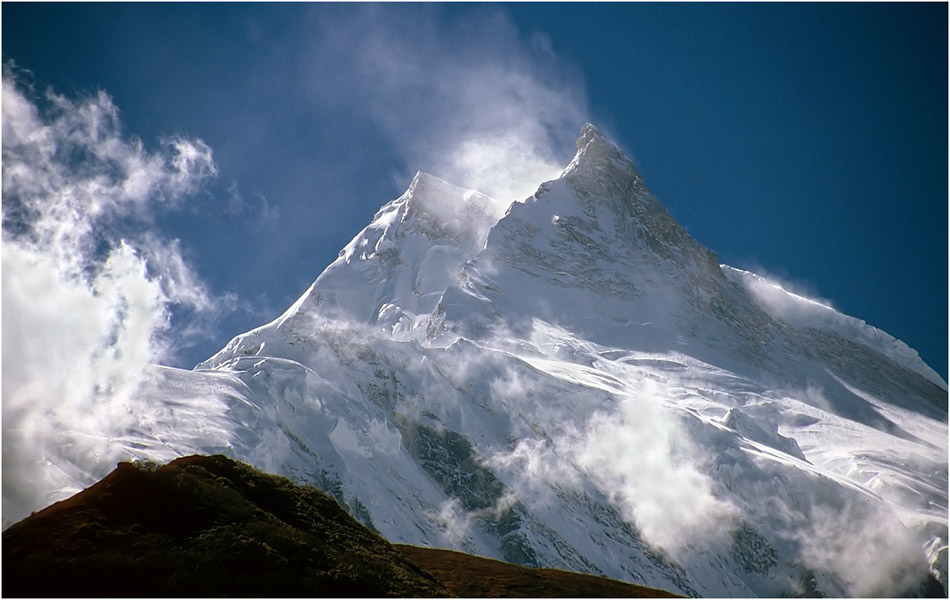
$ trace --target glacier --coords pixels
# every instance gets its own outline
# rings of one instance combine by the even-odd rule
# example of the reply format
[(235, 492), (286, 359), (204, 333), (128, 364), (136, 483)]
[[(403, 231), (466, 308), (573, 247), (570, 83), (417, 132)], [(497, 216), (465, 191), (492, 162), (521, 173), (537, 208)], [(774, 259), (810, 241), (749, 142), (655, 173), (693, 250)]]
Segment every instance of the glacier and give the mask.
[(66, 431), (64, 441), (97, 435), (96, 452), (79, 453), (66, 441), (30, 466), (48, 482), (41, 498), (28, 497), (4, 476), (4, 526), (97, 480), (121, 460), (164, 461), (191, 453), (221, 453), (329, 492), (355, 516), (393, 542), (449, 548), (523, 564), (594, 573), (692, 596), (885, 595), (918, 594), (929, 576), (947, 589), (948, 468), (947, 385), (911, 348), (884, 332), (749, 272), (729, 267), (685, 232), (647, 188), (639, 172), (619, 148), (589, 124), (583, 127), (575, 156), (556, 180), (542, 182), (530, 198), (508, 204), (419, 172), (403, 195), (386, 204), (290, 308), (274, 321), (237, 337), (191, 372), (154, 365), (141, 388), (135, 416), (104, 432)]

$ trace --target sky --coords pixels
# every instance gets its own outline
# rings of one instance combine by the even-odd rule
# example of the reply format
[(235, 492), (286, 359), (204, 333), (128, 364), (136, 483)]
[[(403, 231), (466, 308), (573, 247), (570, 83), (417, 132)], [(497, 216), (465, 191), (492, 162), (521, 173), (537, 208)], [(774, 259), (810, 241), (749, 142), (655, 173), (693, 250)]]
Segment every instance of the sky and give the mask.
[[(521, 199), (570, 160), (583, 122), (592, 122), (633, 158), (649, 188), (694, 238), (717, 253), (724, 263), (778, 279), (794, 291), (822, 300), (907, 342), (946, 380), (948, 338), (947, 5), (943, 3), (728, 4), (666, 3), (371, 4), (249, 3), (2, 3), (4, 308), (32, 311), (32, 321), (4, 319), (4, 357), (31, 343), (39, 360), (48, 360), (42, 345), (55, 339), (65, 355), (84, 351), (87, 364), (112, 364), (115, 374), (151, 362), (189, 368), (222, 348), (232, 337), (272, 320), (290, 306), (384, 203), (402, 194), (417, 169), (507, 200)], [(81, 326), (58, 324), (62, 305)]]

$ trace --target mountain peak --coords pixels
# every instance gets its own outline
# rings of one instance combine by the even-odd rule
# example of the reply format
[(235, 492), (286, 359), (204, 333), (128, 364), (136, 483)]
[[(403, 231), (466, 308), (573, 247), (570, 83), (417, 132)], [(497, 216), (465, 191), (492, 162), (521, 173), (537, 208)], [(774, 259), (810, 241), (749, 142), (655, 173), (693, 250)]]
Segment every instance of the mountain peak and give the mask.
[(492, 225), (504, 214), (507, 205), (481, 192), (456, 186), (438, 177), (422, 171), (418, 171), (404, 194), (390, 204), (401, 205), (400, 217), (401, 229), (422, 229), (430, 236), (454, 238), (465, 245), (480, 246)]
[(632, 244), (649, 249), (652, 254), (665, 259), (674, 259), (679, 262), (687, 259), (715, 278), (719, 278), (718, 259), (715, 254), (691, 238), (646, 186), (639, 171), (619, 146), (605, 137), (598, 128), (586, 122), (577, 141), (577, 153), (560, 177), (572, 191), (570, 195), (583, 206), (583, 210), (600, 230), (612, 222), (618, 238), (604, 241), (609, 245)]
[(595, 138), (599, 138), (603, 139), (604, 137), (600, 130), (596, 126), (589, 122), (588, 122), (583, 125), (581, 132), (581, 136), (577, 141), (577, 148), (579, 150), (590, 141)]
[(458, 196), (468, 191), (452, 184), (443, 179), (424, 171), (417, 171), (413, 177), (404, 195), (410, 197), (414, 198), (438, 196)]
[[(396, 542), (452, 548), (529, 565), (566, 568), (640, 582), (691, 596), (739, 597), (797, 595), (890, 596), (921, 580), (946, 582), (947, 401), (946, 389), (911, 367), (910, 351), (859, 323), (721, 266), (715, 254), (690, 237), (647, 188), (632, 162), (592, 124), (582, 128), (576, 156), (558, 178), (542, 183), (530, 198), (507, 205), (419, 172), (403, 195), (387, 203), (291, 308), (275, 321), (239, 337), (193, 372), (163, 371), (146, 393), (160, 412), (137, 425), (109, 431), (110, 453), (145, 457), (224, 452), (327, 490), (364, 522)], [(64, 453), (48, 464), (78, 469), (74, 453)]]
[(576, 170), (580, 167), (594, 168), (598, 171), (607, 168), (617, 171), (616, 176), (621, 177), (628, 175), (640, 180), (640, 173), (620, 148), (616, 144), (605, 137), (597, 127), (590, 123), (585, 123), (581, 130), (581, 136), (576, 140), (577, 152), (570, 164), (564, 169), (562, 176)]
[(441, 344), (460, 336), (475, 340), (492, 335), (502, 321), (508, 329), (531, 319), (557, 323), (594, 342), (620, 347), (643, 342), (612, 321), (609, 327), (595, 326), (589, 312), (576, 310), (578, 306), (596, 307), (597, 314), (612, 315), (625, 323), (632, 309), (646, 322), (669, 323), (685, 310), (680, 303), (699, 308), (720, 294), (725, 283), (716, 255), (691, 238), (647, 189), (634, 165), (616, 144), (608, 140), (590, 123), (583, 125), (575, 157), (558, 179), (542, 183), (535, 195), (524, 203), (514, 203), (492, 228), (479, 255), (463, 264), (460, 289), (447, 289), (437, 311), (438, 326), (428, 341)]

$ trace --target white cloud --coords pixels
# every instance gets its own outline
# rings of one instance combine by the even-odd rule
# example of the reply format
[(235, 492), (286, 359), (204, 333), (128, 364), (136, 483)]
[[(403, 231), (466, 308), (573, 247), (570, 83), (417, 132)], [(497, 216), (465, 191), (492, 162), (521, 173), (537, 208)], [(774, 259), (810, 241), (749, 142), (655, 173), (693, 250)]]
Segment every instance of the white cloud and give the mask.
[(178, 207), (215, 172), (211, 151), (202, 141), (176, 138), (164, 142), (159, 152), (148, 152), (140, 141), (123, 137), (116, 107), (104, 92), (74, 101), (51, 92), (34, 101), (19, 86), (10, 67), (3, 75), (3, 273), (2, 290), (3, 312), (3, 512), (5, 525), (56, 498), (104, 474), (89, 469), (110, 469), (123, 454), (111, 440), (126, 431), (149, 407), (135, 399), (150, 364), (167, 359), (174, 346), (169, 330), (173, 311), (183, 308), (198, 316), (214, 315), (225, 309), (183, 259), (180, 244), (143, 229), (158, 210)]
[(813, 506), (809, 514), (810, 522), (800, 532), (801, 554), (803, 562), (815, 571), (828, 571), (838, 577), (849, 595), (855, 597), (892, 597), (905, 594), (921, 583), (927, 574), (920, 539), (891, 512), (878, 502), (864, 504), (853, 502), (833, 507)]
[(438, 511), (430, 510), (427, 514), (428, 518), (438, 527), (449, 541), (457, 547), (462, 547), (470, 541), (472, 532), (472, 521), (475, 513), (465, 511), (458, 499), (453, 497), (446, 500), (441, 504)]
[[(473, 188), (504, 201), (520, 200), (531, 195), (542, 181), (556, 177), (573, 151), (572, 143), (585, 119), (586, 103), (581, 76), (556, 58), (549, 42), (537, 34), (526, 40), (501, 11), (479, 8), (453, 20), (436, 17), (440, 8), (434, 6), (412, 11), (381, 11), (373, 5), (334, 19), (318, 21), (311, 76), (319, 101), (368, 115), (402, 157), (408, 171), (425, 170), (459, 186)], [(338, 69), (340, 63), (353, 65), (353, 69)]]
[(719, 540), (734, 527), (734, 508), (714, 495), (712, 481), (698, 469), (700, 453), (691, 446), (690, 439), (659, 406), (663, 402), (662, 391), (658, 386), (647, 383), (641, 392), (622, 401), (617, 412), (612, 414), (598, 413), (593, 415), (575, 446), (578, 450), (578, 463), (605, 494), (617, 503), (627, 519), (637, 524), (647, 540), (675, 554), (689, 543), (706, 543)]
[[(615, 408), (595, 410), (579, 427), (562, 418), (548, 422), (562, 422), (564, 431), (547, 430), (543, 439), (524, 438), (510, 453), (492, 455), (489, 462), (495, 467), (516, 476), (516, 495), (530, 506), (544, 505), (551, 497), (546, 487), (596, 488), (617, 507), (628, 522), (635, 525), (649, 543), (673, 555), (721, 545), (737, 523), (735, 507), (714, 493), (715, 485), (703, 471), (702, 451), (693, 446), (690, 435), (663, 406), (669, 400), (658, 385), (643, 381), (642, 388), (634, 394), (615, 396)], [(492, 386), (493, 392), (504, 394), (505, 389), (517, 389), (522, 386), (515, 378)]]

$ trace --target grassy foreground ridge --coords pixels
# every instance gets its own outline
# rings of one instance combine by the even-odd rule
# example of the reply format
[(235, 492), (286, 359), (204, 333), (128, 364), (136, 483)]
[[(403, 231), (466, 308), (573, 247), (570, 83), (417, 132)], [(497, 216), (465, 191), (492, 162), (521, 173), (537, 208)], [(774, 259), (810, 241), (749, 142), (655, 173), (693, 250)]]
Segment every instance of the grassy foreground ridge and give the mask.
[(325, 493), (255, 469), (223, 456), (185, 456), (159, 468), (122, 463), (100, 482), (19, 522), (3, 532), (2, 595), (8, 597), (384, 597), (673, 597), (667, 592), (603, 578), (549, 569), (531, 569), (451, 551), (395, 545), (364, 527)]

